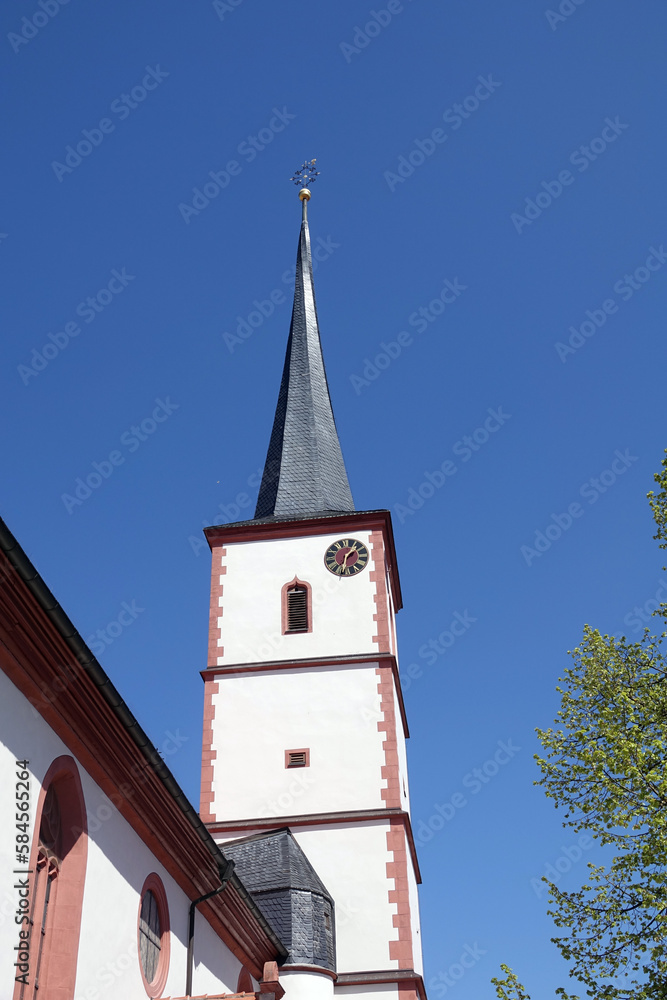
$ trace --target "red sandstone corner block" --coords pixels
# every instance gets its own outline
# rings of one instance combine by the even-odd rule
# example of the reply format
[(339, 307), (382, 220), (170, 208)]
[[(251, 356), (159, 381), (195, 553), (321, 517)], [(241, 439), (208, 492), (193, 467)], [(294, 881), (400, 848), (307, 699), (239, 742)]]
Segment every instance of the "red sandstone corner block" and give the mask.
[(389, 652), (391, 648), (390, 639), (388, 605), (388, 595), (386, 583), (386, 571), (384, 557), (383, 535), (381, 531), (372, 531), (370, 536), (371, 548), (371, 557), (374, 563), (374, 569), (370, 574), (371, 581), (375, 583), (375, 591), (374, 600), (377, 610), (373, 617), (377, 624), (377, 635), (373, 637), (373, 642), (377, 643), (381, 652)]
[(213, 823), (216, 818), (210, 808), (214, 800), (213, 785), (213, 767), (210, 762), (216, 758), (216, 751), (212, 749), (213, 737), (213, 729), (212, 724), (215, 718), (215, 707), (213, 701), (214, 696), (219, 693), (219, 682), (209, 680), (205, 682), (204, 703), (204, 725), (202, 745), (202, 768), (200, 790), (200, 817), (204, 823)]
[(386, 788), (381, 788), (381, 798), (385, 801), (387, 808), (401, 808), (401, 800), (396, 731), (396, 717), (394, 705), (394, 699), (393, 676), (390, 666), (376, 667), (376, 674), (379, 678), (378, 691), (381, 700), (380, 707), (383, 717), (377, 724), (378, 732), (383, 732), (387, 734), (387, 738), (383, 743), (385, 762), (381, 770), (381, 775), (387, 782)]
[[(400, 819), (392, 819), (390, 829), (386, 834), (388, 851), (393, 855), (393, 861), (386, 864), (387, 877), (394, 880), (395, 888), (388, 891), (389, 902), (396, 904), (397, 913), (393, 915), (392, 923), (398, 930), (398, 940), (389, 941), (390, 959), (398, 961), (399, 968), (413, 968), (413, 960), (411, 915), (409, 899), (408, 862), (404, 828)], [(411, 1000), (417, 994), (412, 990), (399, 991), (404, 1000)]]
[(213, 549), (212, 560), (212, 569), (209, 626), (208, 659), (208, 667), (216, 667), (218, 657), (224, 655), (224, 648), (218, 645), (221, 635), (221, 630), (218, 624), (218, 619), (223, 616), (222, 598), (224, 589), (219, 577), (226, 575), (227, 567), (220, 564), (227, 554), (226, 549), (222, 547)]

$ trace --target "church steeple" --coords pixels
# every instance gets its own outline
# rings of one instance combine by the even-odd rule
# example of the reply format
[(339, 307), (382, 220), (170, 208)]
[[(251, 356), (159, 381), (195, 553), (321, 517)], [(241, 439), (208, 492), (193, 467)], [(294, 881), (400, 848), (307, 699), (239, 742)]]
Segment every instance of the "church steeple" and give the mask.
[[(254, 519), (306, 516), (327, 512), (350, 512), (355, 510), (335, 424), (323, 359), (314, 290), (307, 208), (310, 192), (304, 185), (298, 193), (302, 203), (302, 221), (297, 255), (294, 300), (288, 344), (276, 411)], [(315, 181), (313, 162), (302, 167), (292, 179), (300, 184)]]

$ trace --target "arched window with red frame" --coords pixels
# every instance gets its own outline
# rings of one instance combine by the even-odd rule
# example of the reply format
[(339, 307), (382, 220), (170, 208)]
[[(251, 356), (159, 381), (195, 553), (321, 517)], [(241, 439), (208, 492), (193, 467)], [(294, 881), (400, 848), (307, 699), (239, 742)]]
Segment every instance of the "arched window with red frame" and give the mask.
[(85, 804), (77, 764), (71, 756), (64, 755), (55, 759), (45, 775), (37, 804), (35, 830), (29, 865), (29, 923), (21, 928), (28, 931), (27, 946), (29, 971), (24, 982), (15, 982), (14, 1000), (35, 1000), (39, 997), (51, 1000), (66, 1000), (74, 995), (87, 856), (87, 832)]
[(312, 632), (312, 588), (309, 584), (295, 577), (291, 582), (284, 585), (282, 589), (281, 601), (282, 613), (282, 634), (285, 635)]

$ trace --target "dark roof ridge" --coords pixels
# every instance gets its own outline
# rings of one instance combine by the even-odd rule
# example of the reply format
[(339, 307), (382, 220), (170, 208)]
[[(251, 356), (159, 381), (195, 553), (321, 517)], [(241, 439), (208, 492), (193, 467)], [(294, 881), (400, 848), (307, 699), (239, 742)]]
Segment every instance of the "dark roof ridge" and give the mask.
[(283, 515), (276, 515), (233, 522), (222, 522), (208, 526), (204, 531), (214, 528), (225, 528), (248, 527), (260, 524), (275, 524), (295, 522), (314, 519), (341, 518), (348, 518), (352, 515), (370, 515), (391, 513), (387, 507), (367, 510), (325, 510), (313, 512), (302, 512)]
[[(240, 877), (247, 889), (253, 896), (283, 888), (300, 889), (316, 893), (332, 901), (332, 896), (288, 826), (233, 841), (226, 841), (224, 845), (226, 856), (234, 860)], [(280, 857), (276, 854), (280, 845)]]

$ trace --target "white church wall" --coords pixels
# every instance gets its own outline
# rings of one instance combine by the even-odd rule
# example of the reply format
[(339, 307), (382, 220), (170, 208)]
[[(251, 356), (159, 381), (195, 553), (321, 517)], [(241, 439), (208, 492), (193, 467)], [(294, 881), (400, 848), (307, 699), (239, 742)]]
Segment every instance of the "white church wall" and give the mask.
[[(218, 693), (214, 697), (213, 748), (216, 752), (213, 813), (220, 820), (225, 820), (383, 807), (381, 768), (384, 764), (383, 736), (376, 727), (381, 715), (376, 664), (294, 668), (221, 676)], [(311, 765), (301, 768), (285, 768), (285, 750), (309, 749)]]
[(344, 986), (335, 986), (335, 997), (348, 998), (351, 1000), (376, 1000), (397, 1000), (399, 989), (398, 985), (388, 984), (362, 984), (364, 985)]
[(291, 972), (287, 970), (280, 973), (280, 984), (285, 990), (285, 1000), (332, 1000), (334, 993), (334, 986), (333, 979), (327, 975), (302, 971)]
[(410, 859), (409, 847), (406, 842), (406, 850), (408, 858), (407, 872), (408, 880), (410, 916), (412, 935), (413, 967), (418, 974), (423, 975), (423, 967), (422, 944), (420, 924), (418, 889), (415, 873)]
[[(222, 633), (218, 644), (225, 650), (218, 658), (218, 664), (264, 662), (289, 658), (328, 657), (378, 652), (378, 646), (372, 641), (376, 631), (373, 616), (376, 610), (374, 601), (375, 585), (369, 574), (375, 566), (370, 558), (366, 568), (354, 577), (341, 578), (327, 571), (323, 557), (328, 546), (342, 537), (354, 537), (371, 549), (369, 530), (351, 530), (340, 533), (302, 537), (297, 539), (274, 539), (249, 542), (226, 543), (226, 554), (221, 561), (218, 548), (213, 552), (213, 577), (223, 565), (227, 572), (219, 578), (224, 590), (221, 615), (218, 623)], [(296, 577), (312, 586), (313, 631), (307, 633), (282, 635), (281, 588)]]
[(384, 571), (385, 595), (382, 603), (386, 610), (388, 625), (388, 651), (397, 656), (397, 648), (395, 622), (395, 616), (392, 591), (392, 582), (390, 576), (388, 565), (386, 561), (387, 557), (385, 552), (384, 559)]
[(396, 731), (399, 777), (399, 785), (401, 797), (401, 808), (409, 812), (410, 810), (410, 799), (408, 775), (406, 739), (405, 738), (397, 691), (394, 684), (393, 688), (394, 706), (394, 716), (396, 720)]
[[(396, 904), (389, 902), (388, 892), (394, 888), (394, 880), (388, 878), (386, 865), (395, 859), (387, 845), (388, 820), (362, 822), (292, 827), (291, 831), (334, 900), (335, 907), (336, 959), (338, 973), (354, 973), (363, 971), (390, 970), (398, 967), (398, 962), (389, 958), (389, 942), (397, 939), (397, 931), (392, 922), (397, 910)], [(256, 832), (249, 830), (227, 835), (214, 835), (224, 852), (224, 843)]]
[[(193, 992), (195, 996), (225, 992), (235, 992), (241, 965), (239, 961), (222, 942), (206, 919), (196, 911), (195, 922), (194, 969), (193, 980)], [(182, 996), (185, 992), (185, 982), (183, 981), (178, 990), (175, 985), (171, 992), (166, 987), (164, 996)], [(186, 929), (185, 944), (187, 950), (187, 927)], [(226, 984), (225, 988), (221, 989), (221, 983)]]
[(389, 956), (389, 942), (398, 938), (392, 919), (397, 910), (396, 904), (389, 902), (388, 891), (394, 888), (394, 881), (388, 878), (386, 865), (394, 860), (387, 847), (388, 821), (377, 821), (294, 828), (292, 832), (335, 901), (337, 970), (342, 973), (394, 969), (399, 964)]
[[(137, 933), (141, 889), (148, 874), (155, 871), (161, 878), (167, 896), (171, 929), (171, 958), (164, 995), (182, 996), (185, 988), (188, 908), (190, 901), (77, 760), (88, 821), (88, 845), (75, 995), (74, 1000), (113, 1000), (121, 994), (125, 1000), (146, 1000), (139, 964)], [(11, 968), (19, 933), (14, 918), (18, 898), (13, 871), (20, 868), (12, 850), (15, 840), (13, 797), (17, 759), (27, 759), (30, 773), (30, 843), (34, 836), (35, 815), (42, 781), (53, 760), (62, 755), (74, 756), (6, 675), (0, 671), (0, 787), (11, 790), (12, 802), (0, 815), (0, 869), (4, 890), (0, 905), (0, 951), (3, 957), (0, 973), (4, 982), (13, 981), (15, 973)], [(196, 944), (201, 963), (193, 981), (198, 990), (234, 992), (241, 964), (204, 921), (198, 920)]]

